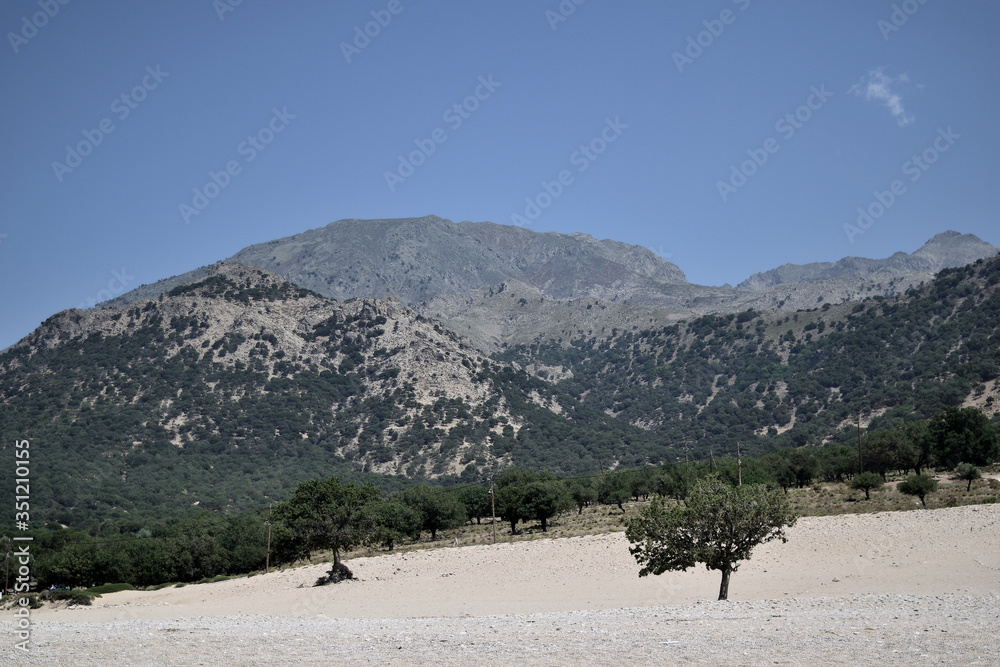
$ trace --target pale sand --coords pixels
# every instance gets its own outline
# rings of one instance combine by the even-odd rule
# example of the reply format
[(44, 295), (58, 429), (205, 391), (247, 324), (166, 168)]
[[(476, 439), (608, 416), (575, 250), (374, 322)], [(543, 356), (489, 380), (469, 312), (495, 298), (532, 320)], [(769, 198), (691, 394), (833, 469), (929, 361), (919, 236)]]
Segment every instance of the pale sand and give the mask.
[[(357, 618), (387, 618), (511, 614), (684, 604), (717, 598), (720, 574), (700, 566), (689, 571), (642, 577), (622, 532), (604, 535), (430, 550), (352, 559), (348, 563), (358, 580), (335, 585), (312, 587), (329, 565), (315, 565), (209, 584), (147, 592), (130, 591), (102, 596), (89, 608), (38, 610), (37, 620), (86, 621), (144, 618), (184, 618), (242, 613)], [(1000, 595), (1000, 504), (946, 509), (802, 518), (788, 532), (788, 543), (777, 541), (760, 546), (731, 578), (730, 600), (749, 600), (892, 593), (897, 594)]]
[[(952, 642), (949, 654), (913, 653), (918, 662), (966, 662), (972, 652), (985, 664), (1000, 662), (997, 635), (1000, 587), (1000, 504), (958, 508), (800, 519), (788, 533), (788, 541), (765, 544), (731, 578), (731, 607), (717, 608), (719, 573), (703, 568), (640, 578), (623, 533), (575, 538), (443, 549), (351, 559), (349, 563), (358, 580), (318, 588), (311, 586), (328, 566), (311, 566), (205, 585), (104, 595), (91, 607), (36, 610), (33, 615), (37, 647), (50, 658), (66, 654), (76, 641), (96, 664), (110, 656), (130, 658), (128, 664), (149, 664), (147, 637), (167, 637), (170, 632), (232, 638), (246, 653), (234, 654), (231, 640), (224, 641), (227, 653), (214, 642), (184, 644), (189, 656), (212, 650), (217, 661), (252, 665), (253, 646), (291, 647), (274, 636), (289, 624), (304, 636), (337, 631), (360, 642), (367, 631), (382, 651), (371, 660), (408, 664), (417, 654), (394, 654), (421, 635), (413, 630), (425, 624), (428, 635), (457, 636), (493, 628), (546, 627), (555, 647), (547, 661), (540, 653), (533, 662), (557, 664), (574, 654), (585, 660), (589, 651), (613, 651), (597, 662), (614, 663), (637, 652), (664, 612), (675, 618), (706, 613), (699, 630), (683, 637), (691, 660), (709, 662), (711, 642), (697, 646), (698, 637), (723, 636), (730, 621), (734, 632), (746, 632), (751, 646), (774, 618), (785, 617), (787, 649), (793, 662), (819, 659), (826, 662), (911, 652), (912, 636), (933, 629)], [(612, 627), (616, 643), (594, 631), (589, 639), (574, 635), (573, 642), (556, 626), (578, 623)], [(506, 648), (485, 648), (488, 637), (482, 636), (477, 650), (465, 657), (502, 661)], [(303, 654), (301, 660), (318, 659), (338, 647), (352, 657), (353, 644), (346, 639), (314, 656)], [(855, 636), (868, 624), (883, 633), (877, 642)], [(443, 652), (439, 661), (462, 665), (462, 653)], [(402, 619), (420, 617), (428, 621), (353, 621), (337, 619)], [(924, 607), (939, 615), (905, 621)], [(712, 655), (740, 663), (738, 655)]]

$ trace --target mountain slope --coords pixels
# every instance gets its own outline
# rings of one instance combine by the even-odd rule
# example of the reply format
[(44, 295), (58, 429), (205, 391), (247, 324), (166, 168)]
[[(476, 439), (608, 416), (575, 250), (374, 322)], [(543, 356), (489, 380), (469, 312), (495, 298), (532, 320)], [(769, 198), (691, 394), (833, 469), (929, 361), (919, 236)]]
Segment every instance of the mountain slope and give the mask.
[(664, 327), (632, 329), (611, 337), (581, 336), (564, 344), (544, 342), (511, 348), (499, 358), (545, 369), (556, 368), (555, 387), (590, 405), (636, 425), (654, 430), (673, 443), (689, 441), (698, 454), (733, 452), (741, 440), (746, 452), (786, 445), (850, 442), (854, 435), (852, 425), (859, 416), (889, 425), (900, 420), (927, 417), (947, 406), (973, 405), (994, 414), (1000, 400), (1000, 258), (942, 271), (935, 280), (900, 297), (833, 306), (793, 314), (747, 311), (737, 315), (710, 315)]
[[(679, 268), (644, 248), (578, 234), (538, 233), (521, 227), (471, 222), (454, 223), (432, 216), (387, 220), (341, 220), (300, 234), (247, 247), (228, 261), (265, 269), (327, 297), (338, 299), (396, 296), (422, 314), (441, 320), (446, 327), (472, 340), (488, 354), (510, 345), (570, 338), (626, 325), (655, 326), (708, 314), (735, 313), (748, 309), (793, 311), (877, 296), (892, 297), (933, 278), (934, 272), (997, 254), (997, 249), (975, 237), (951, 232), (938, 235), (913, 254), (898, 253), (884, 261), (850, 257), (830, 264), (788, 265), (750, 277), (736, 289), (688, 284)], [(179, 285), (205, 276), (206, 268), (140, 287), (105, 304), (113, 307), (155, 297)], [(511, 309), (495, 296), (523, 291), (527, 303)]]
[[(608, 299), (626, 300), (640, 294), (656, 294), (664, 285), (687, 284), (682, 270), (644, 248), (610, 240), (597, 240), (585, 234), (539, 233), (516, 226), (466, 222), (455, 223), (433, 216), (418, 218), (383, 220), (342, 220), (300, 234), (244, 248), (227, 261), (266, 269), (327, 297), (342, 300), (351, 298), (396, 296), (405, 304), (421, 303), (438, 295), (457, 293), (515, 280), (528, 284), (554, 298), (592, 296)], [(169, 287), (161, 282), (138, 289), (115, 300), (114, 305), (155, 297)], [(187, 274), (173, 278), (170, 287), (200, 276)]]
[(847, 257), (835, 262), (824, 262), (801, 265), (789, 264), (764, 272), (754, 274), (737, 286), (738, 291), (759, 291), (779, 285), (792, 284), (826, 280), (838, 280), (862, 278), (878, 274), (890, 274), (900, 276), (919, 276), (918, 283), (943, 269), (964, 266), (982, 258), (995, 257), (999, 249), (971, 234), (961, 234), (952, 230), (935, 236), (912, 254), (898, 252), (886, 259), (870, 259), (858, 257)]
[[(32, 515), (79, 526), (80, 519), (134, 512), (173, 513), (193, 504), (218, 510), (263, 506), (269, 498), (282, 497), (298, 482), (317, 475), (377, 472), (417, 477), (451, 475), (475, 480), (488, 465), (516, 463), (570, 472), (596, 469), (598, 460), (614, 461), (624, 456), (623, 439), (642, 446), (630, 453), (656, 459), (658, 446), (638, 429), (553, 394), (549, 386), (513, 366), (489, 360), (460, 337), (393, 300), (359, 299), (337, 303), (253, 267), (225, 264), (212, 267), (203, 279), (176, 287), (158, 299), (116, 309), (66, 310), (0, 356), (0, 420), (4, 450), (16, 438), (28, 438), (45, 463), (33, 470)], [(563, 443), (551, 448), (526, 446), (523, 438), (538, 431)], [(576, 429), (581, 434), (570, 443), (565, 436)], [(6, 490), (13, 480), (7, 475), (0, 485)]]
[[(858, 414), (867, 427), (927, 416), (949, 405), (973, 405), (995, 412), (1000, 392), (1000, 258), (940, 272), (935, 280), (900, 297), (818, 308), (798, 313), (748, 311), (645, 326), (641, 323), (512, 347), (494, 359), (481, 354), (470, 342), (392, 299), (334, 302), (257, 268), (225, 264), (211, 267), (202, 279), (175, 287), (160, 298), (125, 307), (60, 313), (0, 356), (0, 449), (7, 451), (16, 439), (29, 438), (39, 461), (32, 471), (32, 517), (80, 527), (121, 515), (164, 518), (196, 505), (219, 511), (261, 507), (288, 494), (299, 480), (335, 473), (355, 479), (372, 471), (415, 477), (479, 478), (496, 462), (580, 474), (685, 456), (734, 453), (737, 441), (750, 453), (791, 445), (853, 442)], [(601, 306), (579, 300), (566, 315), (583, 320)], [(525, 295), (504, 306), (508, 313), (539, 291), (511, 284), (507, 289)], [(13, 478), (3, 476), (0, 492), (13, 494)], [(399, 477), (381, 477), (382, 485), (400, 484)]]

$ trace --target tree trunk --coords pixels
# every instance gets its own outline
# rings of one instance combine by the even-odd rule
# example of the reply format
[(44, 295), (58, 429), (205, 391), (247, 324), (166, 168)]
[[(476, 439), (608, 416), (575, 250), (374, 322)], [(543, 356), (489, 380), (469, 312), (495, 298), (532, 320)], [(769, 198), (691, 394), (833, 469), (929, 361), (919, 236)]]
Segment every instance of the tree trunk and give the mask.
[(547, 532), (547, 526), (546, 519), (544, 516), (541, 520), (541, 525), (543, 532)]
[(866, 498), (866, 500), (870, 500), (869, 489), (867, 488), (865, 488)]
[(436, 528), (433, 528), (430, 530), (431, 534), (431, 540), (434, 541), (436, 540)]
[(728, 567), (722, 568), (722, 577), (719, 595), (719, 600), (728, 600), (728, 590), (730, 578), (732, 570)]
[(926, 495), (922, 494), (920, 496), (921, 501), (923, 506), (926, 507), (925, 496)]
[(971, 485), (972, 479), (969, 479), (967, 487), (967, 492), (971, 491)]

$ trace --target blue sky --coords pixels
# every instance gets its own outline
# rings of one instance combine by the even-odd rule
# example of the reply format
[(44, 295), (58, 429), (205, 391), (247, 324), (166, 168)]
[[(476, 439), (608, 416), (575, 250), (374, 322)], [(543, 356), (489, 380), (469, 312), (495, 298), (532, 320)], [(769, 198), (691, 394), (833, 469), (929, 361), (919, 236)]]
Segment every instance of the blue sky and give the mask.
[[(1000, 44), (995, 37), (1000, 5), (986, 0), (636, 1), (473, 2), (410, 0), (353, 2), (198, 0), (162, 2), (11, 0), (0, 8), (3, 154), (0, 187), (1, 348), (21, 339), (53, 313), (226, 258), (244, 246), (319, 227), (337, 219), (438, 215), (449, 219), (525, 224), (538, 231), (579, 232), (648, 246), (680, 266), (692, 282), (719, 285), (778, 265), (913, 251), (934, 234), (952, 228), (1000, 245), (993, 195), (999, 170)], [(858, 226), (859, 207), (873, 215)]]

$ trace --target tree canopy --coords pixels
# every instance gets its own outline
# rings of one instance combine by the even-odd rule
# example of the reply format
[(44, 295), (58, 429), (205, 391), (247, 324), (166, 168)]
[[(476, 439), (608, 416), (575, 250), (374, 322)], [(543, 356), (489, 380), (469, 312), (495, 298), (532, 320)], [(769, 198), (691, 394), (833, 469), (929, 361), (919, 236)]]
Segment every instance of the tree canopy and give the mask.
[(775, 539), (786, 541), (784, 527), (794, 525), (796, 518), (781, 491), (769, 489), (763, 485), (730, 486), (716, 478), (705, 478), (696, 483), (684, 504), (673, 505), (662, 498), (654, 498), (650, 505), (627, 522), (626, 538), (634, 545), (629, 550), (642, 567), (640, 576), (688, 569), (702, 562), (709, 570), (718, 570), (722, 573), (719, 600), (727, 599), (730, 575), (739, 568), (740, 561), (747, 560), (756, 546)]
[(371, 503), (380, 499), (380, 492), (371, 484), (361, 485), (342, 481), (335, 477), (311, 480), (300, 484), (290, 498), (275, 507), (274, 518), (281, 525), (291, 553), (299, 557), (308, 557), (314, 550), (331, 549), (333, 556), (333, 574), (350, 578), (350, 573), (340, 561), (340, 552), (365, 543), (376, 536), (377, 518)]

